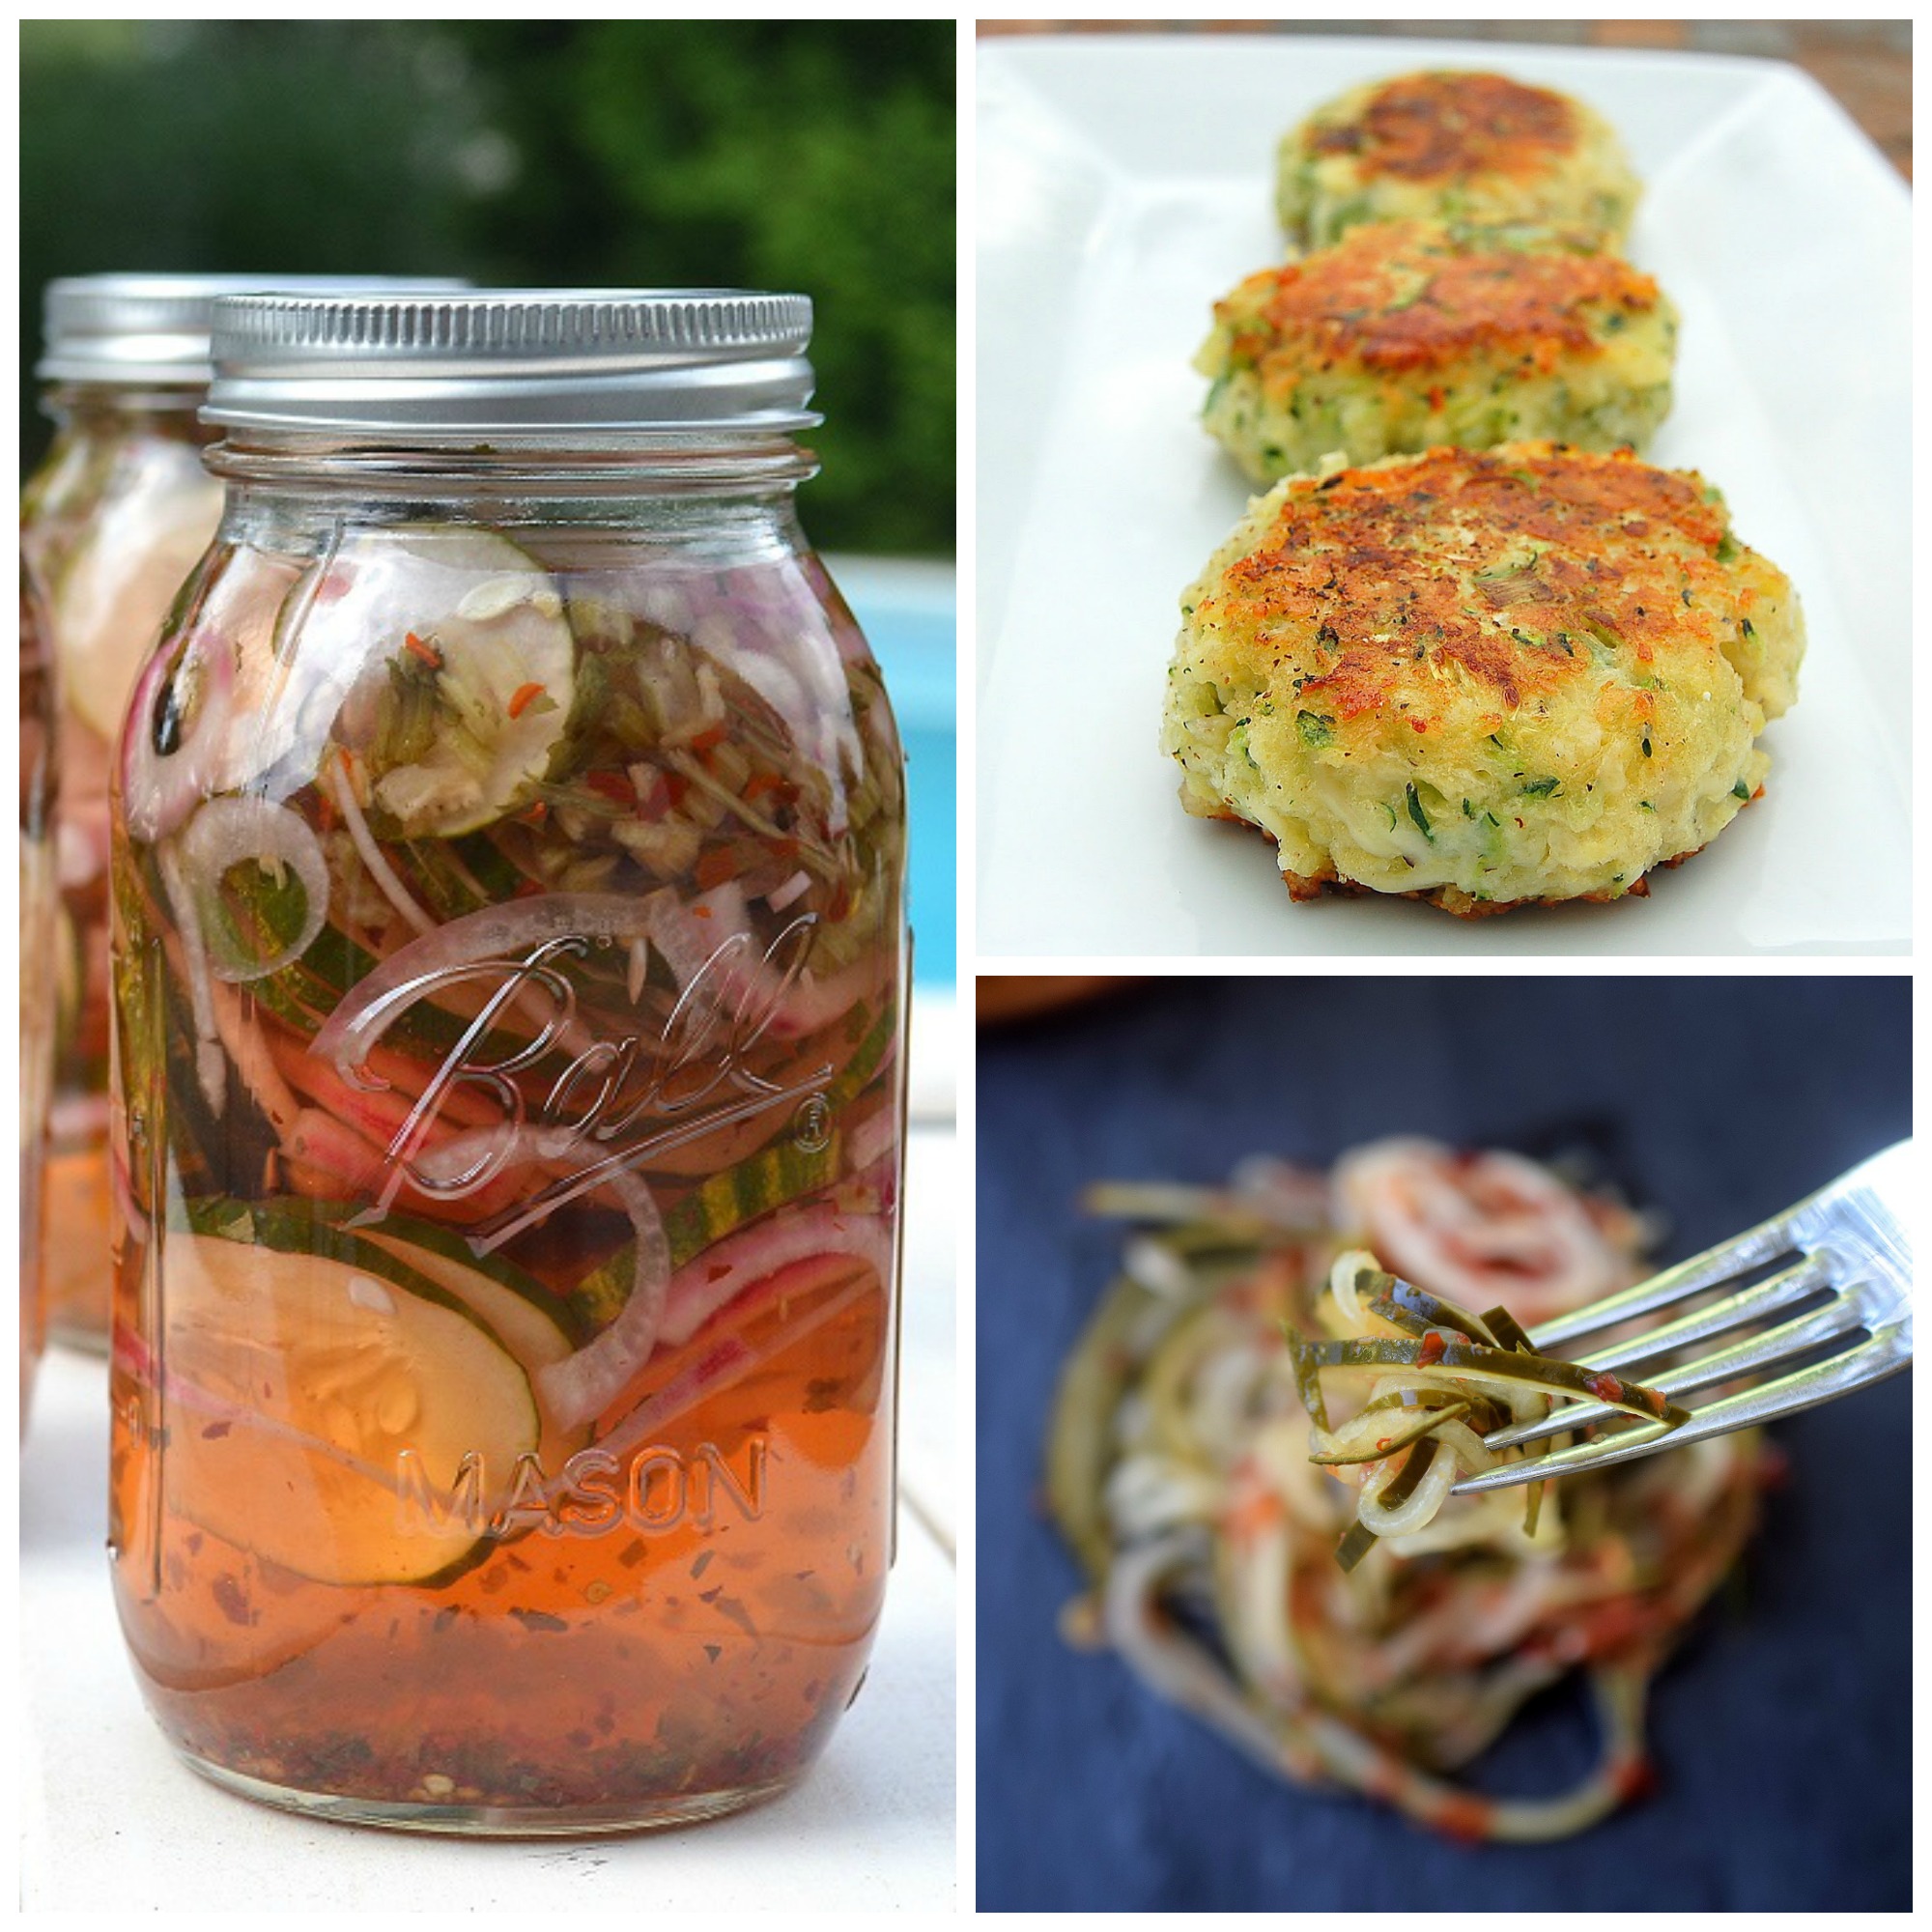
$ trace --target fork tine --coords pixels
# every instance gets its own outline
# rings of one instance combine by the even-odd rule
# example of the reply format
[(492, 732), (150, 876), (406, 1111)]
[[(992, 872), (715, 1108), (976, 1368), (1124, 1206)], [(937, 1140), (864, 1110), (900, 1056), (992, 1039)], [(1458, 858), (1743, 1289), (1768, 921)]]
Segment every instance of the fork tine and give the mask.
[(1624, 1290), (1569, 1314), (1538, 1324), (1527, 1332), (1539, 1350), (1550, 1351), (1623, 1321), (1652, 1313), (1792, 1250), (1792, 1210), (1786, 1210), (1729, 1241), (1713, 1247)]
[(1668, 1323), (1579, 1358), (1579, 1365), (1595, 1370), (1617, 1369), (1656, 1359), (1682, 1347), (1706, 1340), (1792, 1305), (1832, 1283), (1829, 1260), (1816, 1254), (1807, 1257), (1763, 1281)]
[[(1856, 1293), (1717, 1352), (1647, 1379), (1649, 1385), (1670, 1398), (1758, 1371), (1870, 1322), (1873, 1312)], [(1560, 1406), (1545, 1419), (1502, 1428), (1483, 1437), (1485, 1447), (1494, 1451), (1571, 1432), (1626, 1413), (1604, 1404), (1591, 1402)]]
[(1515, 1463), (1464, 1478), (1453, 1487), (1451, 1494), (1470, 1494), (1608, 1466), (1646, 1454), (1666, 1435), (1669, 1447), (1689, 1446), (1710, 1436), (1780, 1419), (1878, 1380), (1910, 1365), (1909, 1322), (1888, 1324), (1854, 1350), (1696, 1409), (1690, 1422), (1671, 1430), (1660, 1422), (1645, 1422), (1608, 1437)]

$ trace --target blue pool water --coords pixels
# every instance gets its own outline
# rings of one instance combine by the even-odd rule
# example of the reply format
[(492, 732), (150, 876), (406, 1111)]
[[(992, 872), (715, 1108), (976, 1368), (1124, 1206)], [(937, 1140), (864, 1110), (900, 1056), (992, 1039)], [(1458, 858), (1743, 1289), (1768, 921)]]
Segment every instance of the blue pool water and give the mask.
[(910, 830), (910, 915), (915, 937), (915, 982), (934, 989), (953, 985), (956, 970), (956, 606), (954, 571), (949, 564), (836, 556), (825, 561), (879, 658), (907, 754)]

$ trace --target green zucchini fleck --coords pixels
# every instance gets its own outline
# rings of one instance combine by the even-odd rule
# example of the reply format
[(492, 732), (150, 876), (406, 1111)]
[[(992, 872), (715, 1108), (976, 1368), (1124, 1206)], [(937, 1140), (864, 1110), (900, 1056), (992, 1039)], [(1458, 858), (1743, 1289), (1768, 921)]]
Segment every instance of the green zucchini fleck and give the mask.
[(1408, 815), (1429, 842), (1434, 843), (1433, 830), (1420, 801), (1417, 789), (1412, 781), (1406, 785), (1406, 803)]

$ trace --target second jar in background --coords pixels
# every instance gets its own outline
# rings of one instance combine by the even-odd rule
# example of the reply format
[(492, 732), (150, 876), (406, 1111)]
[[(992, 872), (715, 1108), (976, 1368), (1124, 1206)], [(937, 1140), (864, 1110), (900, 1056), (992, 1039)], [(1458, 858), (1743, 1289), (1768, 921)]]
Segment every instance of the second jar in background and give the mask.
[[(223, 492), (200, 460), (212, 436), (197, 417), (210, 381), (210, 320), (217, 297), (273, 286), (296, 289), (397, 287), (377, 279), (131, 274), (68, 278), (48, 285), (44, 310), (44, 355), (37, 368), (58, 434), (22, 496), (23, 624), (36, 630), (28, 650), (58, 674), (57, 902), (52, 952), (54, 1071), (40, 1254), (43, 1301), (52, 1334), (66, 1342), (104, 1349), (109, 1310), (109, 1175), (105, 1151), (108, 1051), (108, 776), (123, 713), (137, 670), (189, 571), (214, 537)], [(452, 289), (462, 284), (440, 280), (410, 285)]]

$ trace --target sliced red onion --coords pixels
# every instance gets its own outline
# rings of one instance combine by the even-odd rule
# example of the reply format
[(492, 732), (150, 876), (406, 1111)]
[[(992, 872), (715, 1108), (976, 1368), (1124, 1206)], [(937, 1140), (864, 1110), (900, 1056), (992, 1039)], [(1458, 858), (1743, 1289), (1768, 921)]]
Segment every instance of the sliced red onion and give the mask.
[(620, 1198), (635, 1227), (633, 1286), (618, 1316), (592, 1342), (562, 1360), (539, 1369), (534, 1378), (541, 1398), (560, 1428), (572, 1429), (599, 1415), (645, 1365), (657, 1345), (662, 1329), (671, 1276), (669, 1244), (650, 1188), (635, 1174), (619, 1168), (604, 1182)]
[[(180, 651), (154, 655), (136, 683), (122, 739), (122, 810), (129, 835), (144, 842), (155, 842), (178, 830), (217, 784), (233, 705), (235, 668), (231, 647), (211, 634), (197, 632)], [(192, 661), (204, 680), (194, 717), (182, 721), (180, 741), (173, 753), (161, 753), (155, 745), (156, 709), (162, 694)]]
[(681, 986), (688, 987), (702, 976), (715, 977), (727, 1002), (742, 1011), (770, 1011), (767, 1033), (780, 1039), (800, 1037), (817, 1031), (849, 1011), (877, 977), (874, 965), (863, 960), (825, 980), (815, 980), (807, 968), (781, 968), (757, 950), (741, 884), (731, 880), (698, 896), (688, 907), (669, 900), (661, 911), (653, 936)]
[(204, 932), (213, 927), (216, 944), (211, 948), (211, 967), (216, 979), (242, 983), (279, 971), (305, 952), (325, 924), (330, 895), (327, 866), (314, 832), (296, 811), (256, 797), (217, 797), (207, 800), (195, 813), (180, 842), (186, 880), (205, 912), (219, 913), (223, 880), (235, 867), (250, 862), (267, 870), (285, 867), (296, 873), (304, 894), (303, 924), (294, 940), (262, 959), (250, 958), (219, 943), (220, 922), (213, 917), (204, 921)]
[(1578, 1196), (1544, 1168), (1518, 1155), (1493, 1151), (1462, 1157), (1439, 1144), (1417, 1138), (1389, 1138), (1353, 1151), (1339, 1163), (1333, 1177), (1336, 1219), (1342, 1228), (1365, 1235), (1382, 1265), (1435, 1293), (1478, 1311), (1500, 1302), (1527, 1327), (1582, 1305), (1634, 1277), (1629, 1265), (1593, 1224)]
[(748, 1286), (794, 1263), (822, 1255), (849, 1255), (868, 1263), (883, 1282), (890, 1279), (893, 1233), (885, 1216), (840, 1212), (828, 1205), (805, 1209), (781, 1209), (703, 1251), (672, 1276), (661, 1331), (663, 1341), (676, 1347), (691, 1339), (709, 1319)]
[(599, 1441), (599, 1447), (620, 1457), (661, 1436), (667, 1426), (702, 1402), (722, 1393), (837, 1318), (863, 1297), (879, 1292), (878, 1284), (863, 1278), (815, 1306), (777, 1335), (754, 1348), (736, 1335), (724, 1338), (639, 1406)]
[[(619, 1168), (606, 1176), (602, 1184), (619, 1199), (634, 1227), (632, 1288), (615, 1319), (582, 1350), (538, 1370), (533, 1380), (549, 1413), (561, 1429), (572, 1429), (596, 1417), (644, 1367), (657, 1344), (671, 1274), (670, 1250), (661, 1216), (648, 1185), (635, 1173)], [(575, 1137), (573, 1131), (504, 1125), (459, 1132), (414, 1157), (414, 1173), (443, 1200), (461, 1199), (489, 1184), (513, 1166), (541, 1166), (563, 1156)]]

